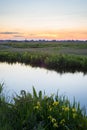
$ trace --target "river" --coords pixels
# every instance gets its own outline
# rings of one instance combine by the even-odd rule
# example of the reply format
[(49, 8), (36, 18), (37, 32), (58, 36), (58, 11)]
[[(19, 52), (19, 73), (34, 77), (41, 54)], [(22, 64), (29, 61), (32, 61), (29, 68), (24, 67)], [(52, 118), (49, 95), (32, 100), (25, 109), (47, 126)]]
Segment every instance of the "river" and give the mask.
[(47, 95), (53, 94), (56, 94), (58, 90), (59, 94), (60, 95), (64, 95), (68, 97), (72, 102), (75, 96), (76, 101), (79, 102), (80, 102), (81, 106), (85, 106), (87, 109), (87, 75), (83, 75), (85, 74), (81, 72), (69, 73), (71, 72), (64, 73), (62, 74), (52, 70), (48, 70), (44, 68), (34, 67), (32, 67), (28, 65), (18, 63), (14, 64), (10, 64), (3, 62), (5, 63), (0, 63), (0, 83), (4, 83), (4, 85), (5, 91), (9, 94), (7, 95), (11, 95), (15, 93), (19, 94), (20, 92), (20, 90), (25, 90), (32, 93), (32, 87), (34, 86), (37, 92), (41, 89), (44, 94), (44, 90)]

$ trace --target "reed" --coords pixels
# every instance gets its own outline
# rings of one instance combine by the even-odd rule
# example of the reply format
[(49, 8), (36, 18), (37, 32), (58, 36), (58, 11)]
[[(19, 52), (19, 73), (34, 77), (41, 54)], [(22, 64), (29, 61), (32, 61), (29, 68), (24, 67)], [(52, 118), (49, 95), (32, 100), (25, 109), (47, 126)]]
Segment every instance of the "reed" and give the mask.
[(55, 70), (59, 72), (63, 72), (70, 71), (70, 72), (81, 71), (85, 73), (86, 71), (87, 73), (87, 57), (85, 56), (69, 55), (61, 54), (57, 55), (53, 54), (45, 54), (41, 53), (29, 52), (0, 52), (0, 61), (3, 62), (13, 63), (18, 62), (32, 65), (33, 66), (46, 67), (46, 68)]
[(32, 94), (28, 92), (27, 94), (25, 90), (21, 90), (20, 95), (16, 95), (13, 99), (14, 103), (10, 103), (6, 102), (5, 98), (2, 94), (3, 88), (2, 90), (2, 85), (0, 85), (0, 125), (0, 129), (3, 130), (43, 130), (80, 130), (87, 129), (87, 117), (85, 112), (86, 111), (81, 109), (80, 104), (75, 101), (75, 98), (72, 104), (67, 97), (63, 96), (59, 96), (58, 93), (55, 95), (47, 96), (45, 93), (43, 96), (42, 91), (39, 91), (38, 94), (33, 86), (33, 94)]

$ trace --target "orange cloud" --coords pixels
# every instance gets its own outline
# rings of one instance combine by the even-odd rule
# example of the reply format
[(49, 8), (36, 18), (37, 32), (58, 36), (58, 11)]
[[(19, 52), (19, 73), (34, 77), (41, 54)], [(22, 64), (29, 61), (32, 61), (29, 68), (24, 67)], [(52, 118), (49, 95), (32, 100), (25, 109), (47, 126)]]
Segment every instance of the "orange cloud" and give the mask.
[(76, 31), (72, 30), (73, 31), (67, 30), (69, 31), (65, 30), (58, 30), (60, 31), (55, 31), (51, 32), (53, 31), (44, 32), (40, 31), (42, 32), (38, 32), (38, 31), (34, 33), (27, 33), (27, 35), (25, 35), (26, 38), (31, 39), (43, 39), (54, 40), (52, 39), (57, 40), (86, 40), (87, 38), (87, 31), (83, 31), (77, 30), (79, 31), (74, 30)]
[(12, 39), (10, 40), (14, 39), (18, 39), (22, 40), (27, 39), (41, 39), (56, 40), (87, 40), (87, 31), (81, 30), (57, 30), (59, 31), (55, 30), (43, 31), (40, 30), (36, 31), (37, 30), (33, 31), (35, 30), (28, 32), (24, 31), (26, 32), (20, 31), (22, 32), (10, 31), (4, 31), (0, 32), (0, 39), (4, 39), (2, 40), (7, 39)]

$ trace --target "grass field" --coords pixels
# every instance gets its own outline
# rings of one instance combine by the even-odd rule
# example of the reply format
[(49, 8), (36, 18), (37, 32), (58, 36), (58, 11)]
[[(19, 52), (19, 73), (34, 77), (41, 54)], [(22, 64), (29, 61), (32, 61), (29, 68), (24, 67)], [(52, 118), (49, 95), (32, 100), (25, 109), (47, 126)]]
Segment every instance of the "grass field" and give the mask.
[(8, 42), (0, 43), (0, 51), (13, 51), (18, 52), (16, 51), (22, 52), (26, 51), (31, 52), (36, 52), (43, 53), (43, 52), (47, 54), (47, 53), (50, 54), (70, 54), (83, 55), (87, 55), (87, 41), (24, 41), (26, 42), (22, 41), (20, 42), (18, 41), (10, 41)]
[(72, 71), (72, 72), (76, 71), (80, 71), (87, 72), (87, 41), (20, 41), (22, 42), (16, 41), (3, 41), (5, 42), (0, 42), (0, 61), (4, 61), (12, 63), (15, 62), (19, 62), (29, 64), (36, 66), (45, 67), (51, 69), (53, 69), (57, 71), (64, 71), (62, 72), (68, 71)]

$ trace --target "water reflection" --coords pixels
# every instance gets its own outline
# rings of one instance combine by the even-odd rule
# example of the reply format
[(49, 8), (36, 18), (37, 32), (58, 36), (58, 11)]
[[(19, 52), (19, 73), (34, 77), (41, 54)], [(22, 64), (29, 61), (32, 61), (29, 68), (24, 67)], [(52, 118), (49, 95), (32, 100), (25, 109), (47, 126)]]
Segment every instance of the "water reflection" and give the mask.
[(76, 99), (76, 101), (80, 101), (80, 102), (82, 106), (85, 105), (87, 106), (87, 101), (86, 103), (87, 95), (87, 76), (80, 72), (74, 73), (67, 73), (61, 74), (54, 71), (52, 71), (42, 68), (36, 67), (38, 68), (33, 67), (33, 69), (31, 66), (27, 66), (23, 64), (17, 64), (19, 63), (14, 64), (0, 63), (0, 82), (4, 82), (6, 84), (7, 90), (10, 90), (10, 93), (17, 92), (15, 93), (20, 93), (20, 90), (24, 89), (24, 90), (32, 92), (32, 86), (34, 86), (37, 91), (41, 90), (46, 92), (46, 94), (51, 95), (49, 94), (56, 93), (58, 89), (59, 91), (60, 96), (61, 94), (66, 95), (72, 101), (74, 96)]

